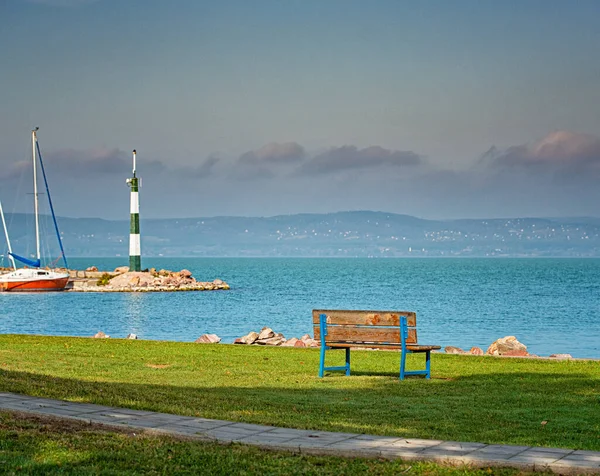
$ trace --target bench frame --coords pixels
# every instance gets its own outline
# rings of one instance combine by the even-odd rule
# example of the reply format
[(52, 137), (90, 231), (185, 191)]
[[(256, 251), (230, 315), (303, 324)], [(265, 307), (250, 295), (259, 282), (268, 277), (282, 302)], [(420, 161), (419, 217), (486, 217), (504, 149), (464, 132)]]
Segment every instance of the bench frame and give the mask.
[[(409, 335), (409, 328), (406, 316), (400, 315), (400, 336), (401, 354), (399, 380), (403, 380), (407, 376), (420, 375), (424, 375), (426, 379), (430, 379), (430, 356), (431, 350), (439, 349), (439, 346), (421, 346), (413, 345), (414, 349), (410, 349), (411, 345), (406, 342)], [(320, 358), (319, 377), (323, 378), (325, 371), (345, 371), (345, 376), (350, 376), (350, 352), (353, 342), (349, 341), (338, 346), (335, 344), (326, 345), (326, 337), (328, 334), (327, 315), (322, 312), (319, 316), (320, 341), (321, 345), (320, 350)], [(407, 353), (426, 353), (425, 366), (424, 370), (405, 371), (406, 359)], [(341, 366), (325, 367), (325, 360), (326, 350), (345, 349), (345, 365)], [(356, 347), (360, 347), (385, 348), (385, 346), (375, 344), (371, 345), (361, 342), (355, 342)], [(355, 327), (371, 327), (366, 325)], [(393, 342), (389, 344), (399, 344)]]

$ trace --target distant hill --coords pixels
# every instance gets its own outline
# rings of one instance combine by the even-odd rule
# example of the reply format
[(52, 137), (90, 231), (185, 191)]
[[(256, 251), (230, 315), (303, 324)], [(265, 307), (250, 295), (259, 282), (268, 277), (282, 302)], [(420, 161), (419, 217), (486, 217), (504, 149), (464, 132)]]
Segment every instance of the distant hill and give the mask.
[[(452, 256), (473, 257), (600, 257), (600, 218), (542, 218), (427, 220), (405, 215), (366, 211), (324, 214), (302, 214), (267, 217), (224, 217), (141, 220), (142, 252), (145, 256), (283, 257), (448, 257)], [(68, 257), (91, 256), (97, 257), (128, 256), (129, 222), (125, 220), (115, 221), (91, 218), (58, 218)], [(30, 237), (34, 226), (31, 215), (15, 214), (6, 216), (14, 250), (33, 247)], [(6, 250), (3, 235), (0, 235), (0, 250)], [(51, 231), (51, 223), (44, 226)], [(41, 222), (50, 222), (47, 217)]]

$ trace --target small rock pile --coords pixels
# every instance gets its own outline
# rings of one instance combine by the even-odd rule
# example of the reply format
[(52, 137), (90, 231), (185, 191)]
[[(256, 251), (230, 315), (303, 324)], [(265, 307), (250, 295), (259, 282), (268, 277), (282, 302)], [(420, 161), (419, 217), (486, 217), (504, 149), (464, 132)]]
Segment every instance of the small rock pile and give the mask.
[[(100, 331), (95, 334), (92, 338), (102, 339), (106, 339), (110, 338), (110, 335), (105, 334), (103, 331)], [(137, 334), (129, 333), (125, 339), (134, 340), (138, 339)]]
[[(483, 355), (510, 357), (526, 357), (537, 358), (537, 355), (528, 353), (526, 346), (517, 340), (515, 336), (507, 336), (497, 340), (490, 345), (485, 353), (478, 347), (473, 347), (468, 351), (452, 346), (448, 346), (444, 348), (445, 353), (450, 354), (460, 354)], [(571, 354), (553, 354), (548, 357), (555, 359), (563, 360), (572, 358)]]
[(87, 291), (120, 292), (180, 291), (196, 291), (219, 290), (226, 290), (230, 289), (229, 285), (218, 278), (211, 282), (204, 282), (196, 281), (191, 272), (185, 269), (177, 272), (162, 269), (158, 271), (153, 268), (147, 271), (137, 272), (129, 271), (129, 267), (118, 267), (114, 272), (118, 274), (111, 278), (104, 284), (100, 283), (90, 284), (78, 290)]
[(266, 345), (288, 347), (319, 347), (319, 342), (311, 338), (310, 335), (306, 334), (300, 338), (294, 338), (286, 339), (282, 333), (275, 333), (270, 327), (263, 327), (260, 332), (255, 332), (253, 331), (242, 337), (235, 339), (234, 344), (259, 345)]

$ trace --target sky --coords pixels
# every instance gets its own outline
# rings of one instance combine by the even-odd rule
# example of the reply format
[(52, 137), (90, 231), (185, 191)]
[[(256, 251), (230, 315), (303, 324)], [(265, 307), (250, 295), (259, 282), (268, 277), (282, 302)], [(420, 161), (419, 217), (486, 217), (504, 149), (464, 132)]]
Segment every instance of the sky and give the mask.
[(554, 216), (600, 216), (600, 1), (500, 0), (409, 1), (395, 0), (219, 0), (0, 0), (0, 196), (6, 212), (31, 210), (30, 130), (39, 125), (38, 137), (58, 216), (129, 219), (129, 190), (124, 180), (131, 176), (131, 150), (137, 148), (141, 218), (163, 218), (228, 215), (253, 216), (357, 210), (377, 210), (435, 219)]

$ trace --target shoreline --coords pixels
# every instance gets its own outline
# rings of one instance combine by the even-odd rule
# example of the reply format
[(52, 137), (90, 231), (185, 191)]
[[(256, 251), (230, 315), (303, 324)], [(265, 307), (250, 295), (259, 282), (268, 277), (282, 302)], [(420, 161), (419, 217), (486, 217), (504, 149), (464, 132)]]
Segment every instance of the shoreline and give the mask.
[[(241, 347), (249, 347), (270, 349), (275, 348), (294, 348), (294, 346), (261, 344), (257, 343), (253, 344), (246, 344), (234, 341), (240, 339), (238, 338), (231, 342), (224, 342), (220, 341), (216, 342), (200, 341), (203, 335), (215, 335), (213, 334), (203, 334), (194, 340), (177, 340), (163, 339), (141, 338), (134, 334), (130, 334), (124, 337), (116, 337), (106, 334), (102, 331), (98, 331), (95, 335), (80, 335), (24, 333), (5, 333), (0, 335), (8, 337), (17, 337), (21, 336), (28, 337), (82, 339), (88, 340), (101, 339), (99, 340), (109, 339), (112, 341), (127, 341), (134, 340), (142, 342), (155, 343), (196, 344), (204, 345), (209, 344), (222, 346)], [(600, 362), (600, 358), (584, 357), (577, 357), (571, 356), (566, 358), (537, 355), (532, 354), (528, 356), (514, 355), (496, 355), (484, 354), (480, 355), (467, 353), (460, 354), (441, 351), (432, 351), (432, 354), (449, 356), (450, 355), (461, 357), (480, 357), (498, 359), (520, 359), (532, 361), (569, 362), (569, 361), (588, 362)], [(351, 348), (353, 352), (358, 351), (369, 353), (379, 352), (386, 353), (400, 353), (400, 350), (390, 349), (372, 349), (360, 347)], [(297, 346), (295, 348), (320, 350), (320, 346), (319, 341), (315, 341), (318, 345), (308, 345), (301, 347)], [(288, 340), (296, 339), (292, 337)]]

